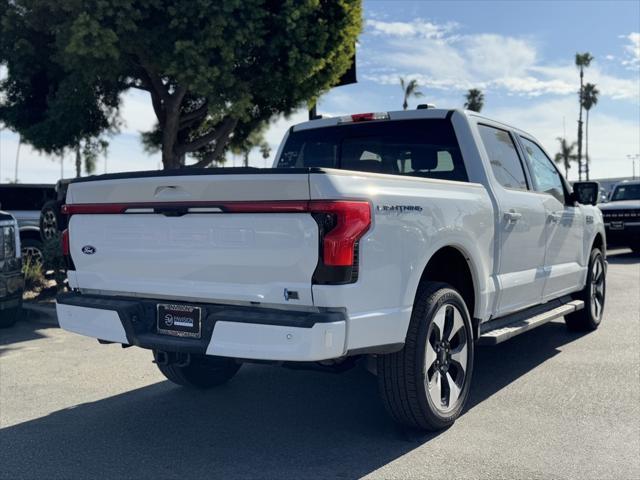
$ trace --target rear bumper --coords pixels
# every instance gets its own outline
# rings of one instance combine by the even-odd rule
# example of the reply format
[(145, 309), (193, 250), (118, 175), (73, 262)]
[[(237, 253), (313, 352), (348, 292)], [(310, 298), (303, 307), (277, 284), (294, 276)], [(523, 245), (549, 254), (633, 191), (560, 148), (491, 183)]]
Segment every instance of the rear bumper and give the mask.
[(57, 300), (57, 313), (60, 326), (66, 330), (103, 340), (170, 352), (180, 352), (259, 360), (300, 361), (315, 361), (337, 358), (346, 354), (346, 312), (338, 309), (325, 309), (315, 312), (284, 310), (258, 307), (215, 304), (195, 304), (203, 309), (201, 339), (175, 337), (159, 334), (156, 330), (156, 305), (161, 302), (157, 300), (80, 294), (76, 292), (60, 295)]

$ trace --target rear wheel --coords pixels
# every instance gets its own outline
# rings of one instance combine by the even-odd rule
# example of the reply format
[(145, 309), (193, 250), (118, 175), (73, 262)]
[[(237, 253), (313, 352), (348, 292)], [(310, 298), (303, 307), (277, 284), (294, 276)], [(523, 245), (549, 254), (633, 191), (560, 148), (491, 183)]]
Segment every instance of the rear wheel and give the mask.
[(169, 380), (178, 385), (204, 389), (211, 388), (225, 383), (231, 379), (237, 372), (242, 365), (230, 358), (191, 354), (190, 361), (187, 366), (180, 366), (176, 363), (165, 365), (157, 363), (160, 372)]
[(416, 299), (404, 348), (399, 352), (378, 356), (378, 373), (379, 389), (386, 408), (393, 418), (400, 423), (411, 427), (428, 430), (438, 430), (451, 426), (462, 411), (468, 397), (473, 367), (474, 347), (470, 318), (464, 301), (459, 293), (445, 283), (427, 283)]
[(599, 249), (595, 248), (591, 252), (585, 288), (575, 298), (585, 301), (583, 309), (565, 316), (565, 320), (566, 324), (570, 330), (579, 331), (591, 331), (597, 329), (601, 322), (605, 304), (606, 288), (606, 268), (603, 255)]
[(40, 231), (43, 241), (48, 241), (58, 236), (64, 227), (64, 220), (59, 210), (59, 203), (53, 199), (44, 204), (40, 216)]

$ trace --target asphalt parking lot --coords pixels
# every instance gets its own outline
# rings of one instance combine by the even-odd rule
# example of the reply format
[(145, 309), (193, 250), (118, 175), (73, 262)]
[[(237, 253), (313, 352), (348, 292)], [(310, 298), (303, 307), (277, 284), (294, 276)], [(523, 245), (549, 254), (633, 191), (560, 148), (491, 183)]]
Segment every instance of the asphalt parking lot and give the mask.
[(471, 398), (465, 414), (447, 431), (429, 436), (398, 429), (386, 415), (378, 396), (375, 377), (360, 368), (341, 375), (287, 369), (260, 365), (246, 365), (229, 384), (210, 392), (186, 391), (166, 381), (151, 362), (150, 351), (103, 344), (59, 330), (54, 318), (34, 316), (9, 330), (0, 331), (0, 477), (5, 478), (339, 478), (513, 478), (640, 479), (640, 258), (622, 250), (610, 253), (606, 312), (600, 330), (586, 335), (568, 333), (562, 321), (553, 322), (501, 345), (479, 348)]

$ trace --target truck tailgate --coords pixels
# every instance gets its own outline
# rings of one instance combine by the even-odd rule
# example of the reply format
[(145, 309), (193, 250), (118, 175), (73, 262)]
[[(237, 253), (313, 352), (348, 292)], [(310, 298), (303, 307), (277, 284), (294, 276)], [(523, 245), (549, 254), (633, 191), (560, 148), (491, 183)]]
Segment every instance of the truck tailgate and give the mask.
[(98, 291), (172, 299), (189, 299), (197, 301), (312, 305), (311, 279), (318, 260), (318, 226), (310, 214), (296, 211), (295, 206), (309, 200), (308, 173), (278, 174), (214, 174), (207, 175), (187, 175), (132, 178), (73, 183), (68, 187), (67, 204), (72, 214), (69, 224), (69, 246), (76, 272), (69, 275), (74, 287), (87, 291)]

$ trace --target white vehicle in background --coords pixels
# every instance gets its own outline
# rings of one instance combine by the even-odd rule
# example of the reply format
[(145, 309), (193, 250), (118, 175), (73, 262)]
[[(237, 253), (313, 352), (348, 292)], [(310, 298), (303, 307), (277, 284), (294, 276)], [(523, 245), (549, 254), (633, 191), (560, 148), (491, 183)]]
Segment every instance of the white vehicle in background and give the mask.
[(382, 398), (390, 414), (400, 423), (423, 429), (441, 429), (454, 423), (468, 398), (476, 343), (496, 344), (562, 315), (572, 330), (594, 330), (601, 322), (605, 296), (605, 234), (600, 212), (596, 207), (597, 183), (577, 183), (572, 190), (539, 144), (530, 134), (470, 112), (424, 108), (416, 111), (363, 114), (309, 121), (291, 128), (279, 149), (273, 169), (208, 169), (114, 174), (75, 180), (69, 185), (65, 208), (70, 224), (63, 238), (70, 257), (69, 284), (72, 291), (57, 298), (57, 314), (62, 328), (101, 340), (151, 349), (161, 372), (174, 383), (204, 388), (227, 382), (245, 361), (320, 362), (324, 368), (340, 368), (363, 356), (377, 372)]

